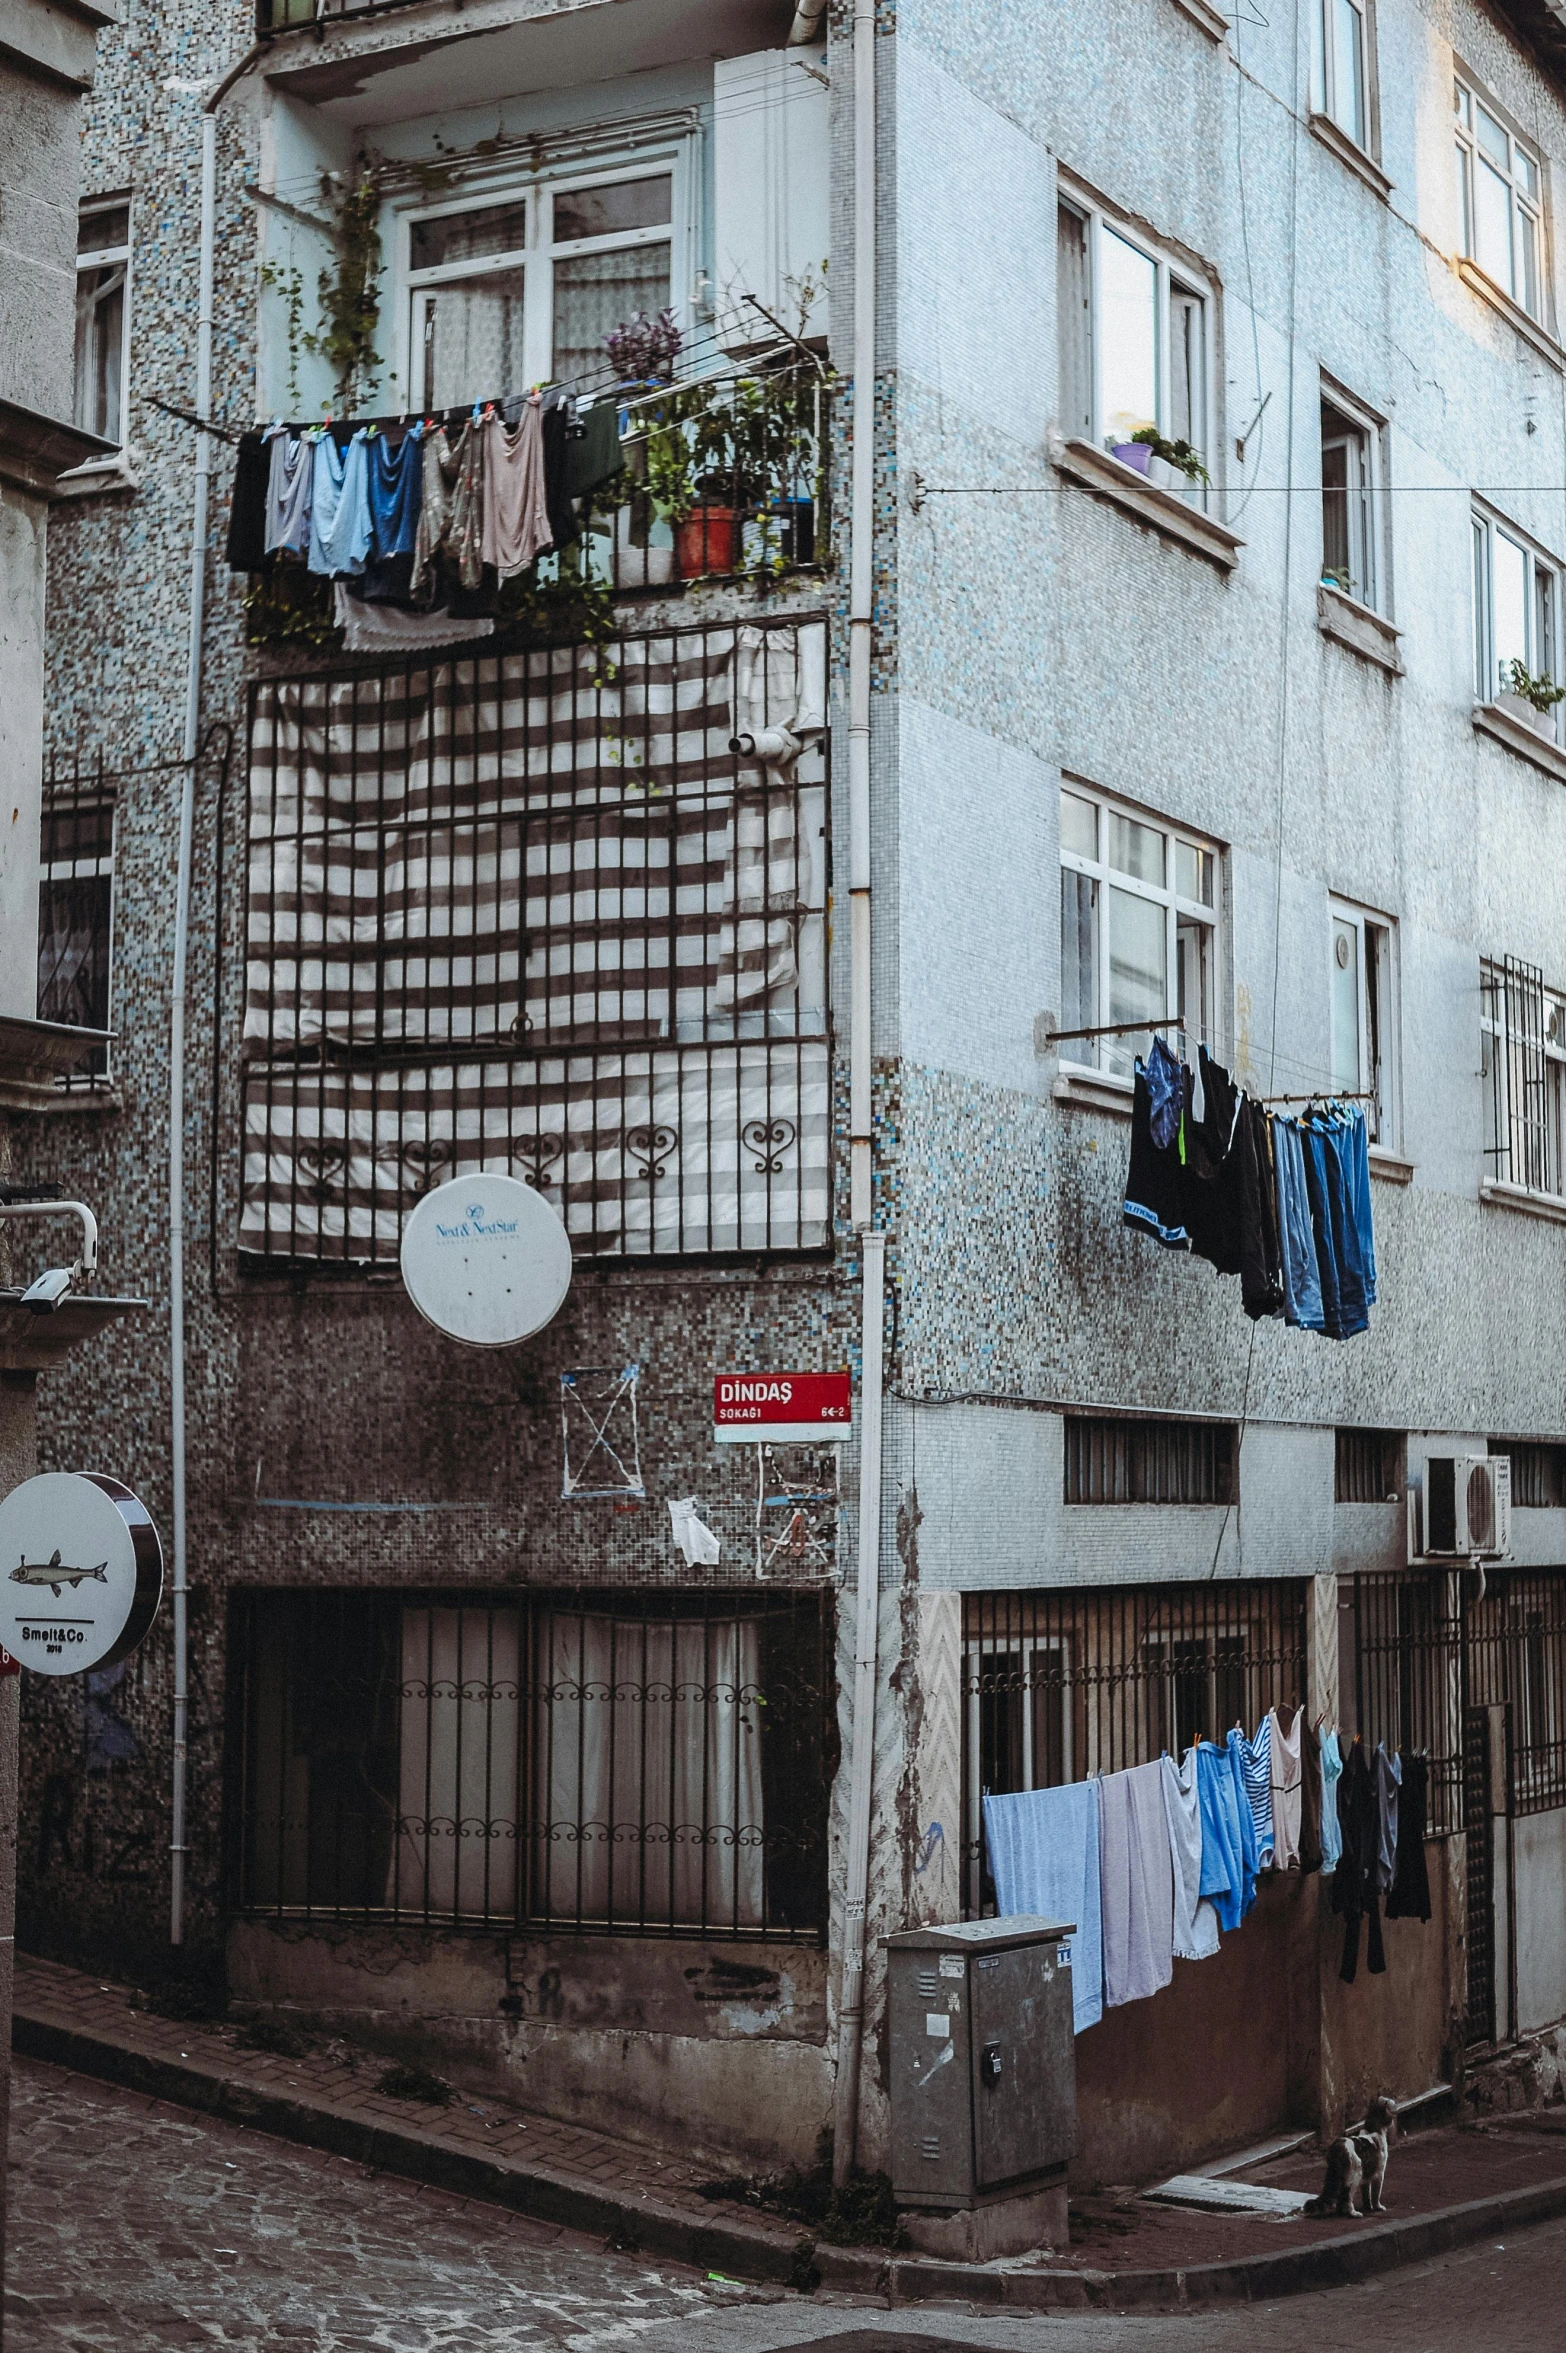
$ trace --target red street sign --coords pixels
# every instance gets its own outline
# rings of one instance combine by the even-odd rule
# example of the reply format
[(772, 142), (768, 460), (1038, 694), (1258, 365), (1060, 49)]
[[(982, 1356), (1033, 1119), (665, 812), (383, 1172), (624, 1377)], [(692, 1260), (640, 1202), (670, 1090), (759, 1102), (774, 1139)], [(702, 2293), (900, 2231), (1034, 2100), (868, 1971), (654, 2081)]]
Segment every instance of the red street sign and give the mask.
[(763, 1444), (769, 1442), (843, 1442), (851, 1434), (851, 1374), (845, 1370), (831, 1373), (785, 1372), (723, 1374), (714, 1378), (714, 1438), (718, 1442)]

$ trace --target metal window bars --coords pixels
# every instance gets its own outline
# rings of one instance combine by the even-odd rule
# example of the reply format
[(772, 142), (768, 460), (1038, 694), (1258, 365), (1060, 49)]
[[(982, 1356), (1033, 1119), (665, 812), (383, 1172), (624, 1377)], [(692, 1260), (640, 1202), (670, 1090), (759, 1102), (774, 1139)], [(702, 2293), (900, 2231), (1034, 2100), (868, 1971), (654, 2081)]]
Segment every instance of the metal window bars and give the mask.
[(964, 1596), (963, 1723), (964, 1899), (968, 1916), (979, 1916), (995, 1904), (983, 1843), (982, 1796), (1057, 1785), (1151, 1761), (1166, 1750), (1177, 1755), (1198, 1737), (1222, 1740), (1237, 1721), (1252, 1733), (1269, 1706), (1296, 1707), (1306, 1699), (1306, 1587), (1297, 1580), (974, 1594)]
[[(38, 1012), (40, 1019), (101, 1031), (111, 1026), (116, 784), (101, 749), (91, 763), (48, 761), (43, 783), (38, 926)], [(104, 1086), (110, 1077), (108, 1044), (93, 1047), (76, 1069), (58, 1079), (61, 1088), (81, 1090)]]
[[(824, 740), (825, 623), (794, 619), (619, 636), (612, 640), (261, 681), (252, 689), (242, 1247), (250, 1262), (393, 1263), (405, 1213), (423, 1190), (479, 1167), (512, 1169), (553, 1199), (579, 1252), (671, 1255), (825, 1248), (830, 1234), (830, 1044), (826, 1003), (827, 784)], [(797, 731), (779, 758), (732, 748), (745, 727)]]
[(820, 1593), (648, 1595), (619, 1590), (529, 1597), (319, 1590), (245, 1593), (235, 1601), (233, 1899), (242, 1912), (310, 1920), (385, 1919), (431, 1926), (538, 1925), (590, 1932), (820, 1941), (826, 1930), (827, 1797), (836, 1766), (831, 1602)]
[(1562, 1094), (1566, 1060), (1566, 1002), (1545, 987), (1541, 969), (1508, 957), (1481, 963), (1481, 1047), (1490, 1139), (1484, 1153), (1493, 1180), (1539, 1194), (1558, 1196), (1562, 1189)]

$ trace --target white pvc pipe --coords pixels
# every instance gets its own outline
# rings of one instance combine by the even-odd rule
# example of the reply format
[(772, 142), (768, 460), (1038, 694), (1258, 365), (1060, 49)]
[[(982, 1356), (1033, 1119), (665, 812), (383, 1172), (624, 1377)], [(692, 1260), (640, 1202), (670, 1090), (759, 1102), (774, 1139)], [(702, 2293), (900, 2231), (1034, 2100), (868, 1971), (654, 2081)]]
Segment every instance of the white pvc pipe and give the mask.
[(821, 38), (821, 24), (826, 11), (826, 0), (799, 0), (788, 37), (788, 45), (811, 45)]
[[(171, 1817), (171, 1944), (183, 1942), (188, 1708), (188, 1669), (184, 1244), (184, 1107), (185, 1009), (196, 759), (199, 746), (212, 436), (198, 430), (192, 530), (188, 663), (171, 988), (169, 1110), (170, 1395), (172, 1486), (173, 1747)], [(216, 115), (206, 108), (202, 115), (200, 240), (198, 274), (196, 417), (207, 420), (211, 404), (216, 180)]]
[(834, 2179), (844, 2183), (856, 2157), (863, 2025), (863, 1988), (876, 1713), (882, 1453), (884, 1233), (872, 1226), (872, 1041), (870, 803), (870, 698), (873, 598), (876, 258), (876, 28), (874, 10), (860, 5), (854, 17), (854, 204), (853, 431), (850, 490), (849, 704), (850, 1068), (851, 1218), (860, 1238), (862, 1267), (861, 1414), (855, 1663), (850, 1749), (847, 1855), (834, 2100)]

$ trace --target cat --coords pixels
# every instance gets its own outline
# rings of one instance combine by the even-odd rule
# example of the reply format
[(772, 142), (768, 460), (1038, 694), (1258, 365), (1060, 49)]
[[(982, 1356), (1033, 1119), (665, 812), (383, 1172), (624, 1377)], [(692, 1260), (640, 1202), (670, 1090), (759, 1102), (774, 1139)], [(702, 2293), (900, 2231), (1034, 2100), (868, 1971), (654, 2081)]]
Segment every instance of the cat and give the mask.
[(1396, 2129), (1397, 2106), (1392, 2099), (1381, 2095), (1369, 2103), (1362, 2126), (1332, 2142), (1327, 2152), (1326, 2171), (1321, 2193), (1302, 2209), (1308, 2215), (1353, 2215), (1355, 2192), (1363, 2184), (1362, 2212), (1367, 2215), (1386, 2211), (1382, 2195), (1388, 2162), (1390, 2137)]

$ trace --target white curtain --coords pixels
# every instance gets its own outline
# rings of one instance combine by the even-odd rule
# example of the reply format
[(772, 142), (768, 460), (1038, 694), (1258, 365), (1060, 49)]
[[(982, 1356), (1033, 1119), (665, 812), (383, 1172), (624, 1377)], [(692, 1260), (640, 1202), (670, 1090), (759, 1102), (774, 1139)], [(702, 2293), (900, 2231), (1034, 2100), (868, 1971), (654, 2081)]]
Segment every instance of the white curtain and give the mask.
[(711, 1928), (760, 1926), (765, 1918), (759, 1624), (748, 1619), (656, 1621), (572, 1612), (542, 1619), (534, 1723), (533, 1905), (557, 1918), (636, 1920)]
[(512, 1609), (406, 1608), (402, 1614), (402, 1666), (398, 1832), (385, 1900), (405, 1913), (424, 1909), (450, 1917), (514, 1917), (517, 1885), (517, 1772), (520, 1712), (519, 1613)]

